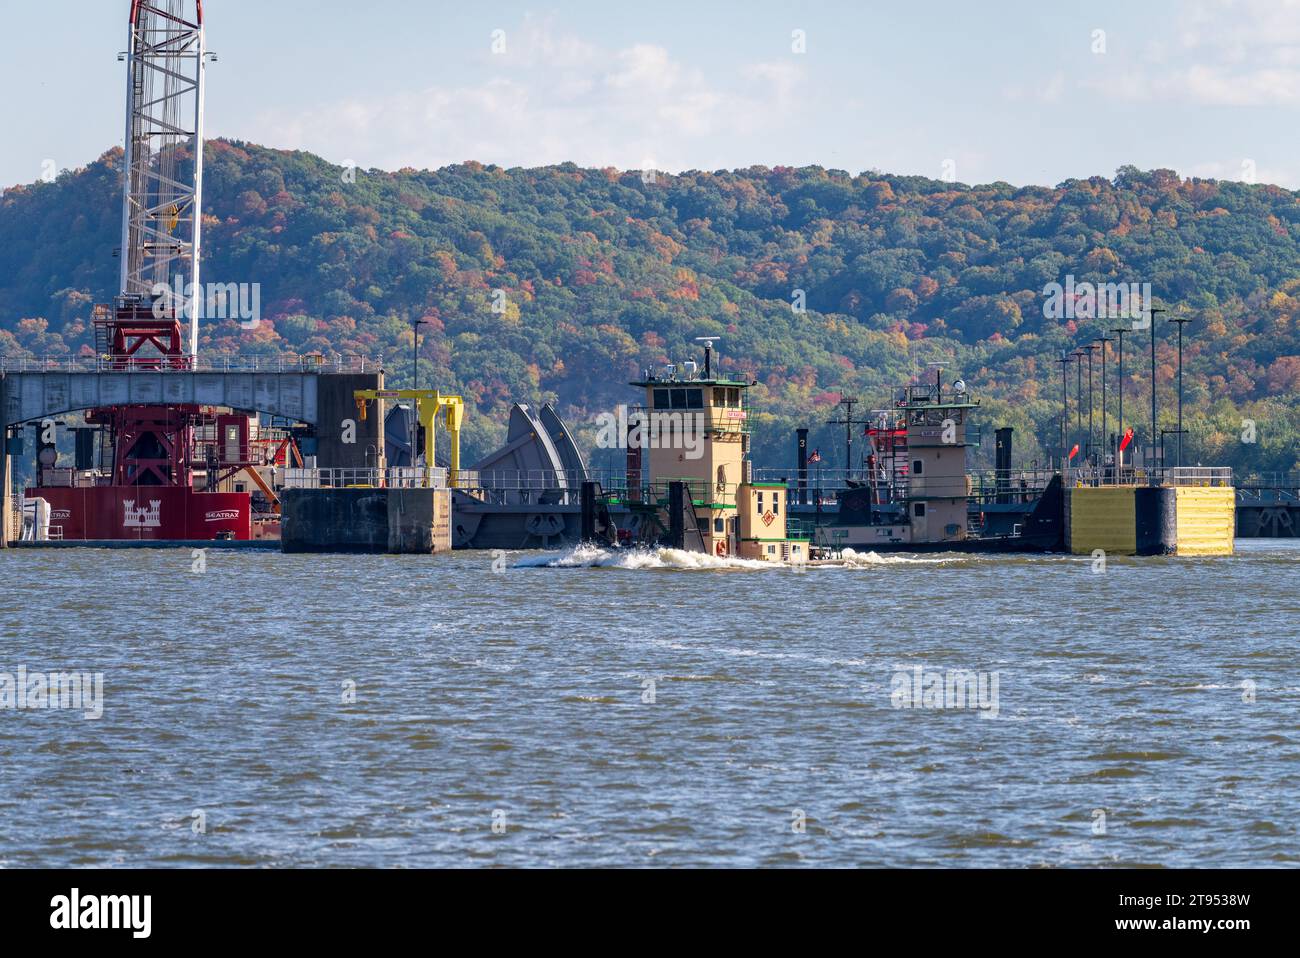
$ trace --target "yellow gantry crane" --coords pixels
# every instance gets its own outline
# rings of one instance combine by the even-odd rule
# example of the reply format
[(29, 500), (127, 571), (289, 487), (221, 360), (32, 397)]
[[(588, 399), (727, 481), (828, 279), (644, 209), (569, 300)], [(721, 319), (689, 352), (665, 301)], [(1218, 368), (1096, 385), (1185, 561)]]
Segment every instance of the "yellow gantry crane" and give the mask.
[(448, 487), (456, 487), (460, 465), (460, 431), (464, 415), (464, 404), (461, 397), (440, 394), (437, 390), (415, 389), (396, 390), (355, 390), (354, 395), (359, 412), (359, 417), (363, 422), (367, 417), (367, 403), (383, 399), (409, 400), (414, 402), (418, 420), (425, 430), (426, 484), (435, 464), (436, 434), (435, 423), (440, 413), (446, 412), (444, 418), (451, 445), (448, 475)]

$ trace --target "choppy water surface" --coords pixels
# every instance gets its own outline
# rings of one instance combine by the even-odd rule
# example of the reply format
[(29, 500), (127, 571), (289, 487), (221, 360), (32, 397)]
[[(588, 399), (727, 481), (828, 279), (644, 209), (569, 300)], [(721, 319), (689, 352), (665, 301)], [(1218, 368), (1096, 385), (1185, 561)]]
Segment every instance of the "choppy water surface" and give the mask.
[[(1300, 671), (1297, 667), (1300, 542), (1241, 541), (1232, 559), (1114, 560), (1098, 575), (1087, 557), (859, 557), (842, 567), (795, 572), (734, 567), (668, 553), (628, 560), (592, 552), (506, 555), (464, 552), (445, 557), (308, 557), (208, 552), (206, 573), (194, 574), (189, 551), (11, 551), (0, 554), (0, 672), (77, 670), (104, 673), (104, 715), (97, 721), (69, 711), (0, 710), (0, 866), (1063, 865), (1280, 866), (1300, 862)], [(895, 676), (915, 668), (997, 673), (997, 718), (972, 709), (894, 708)]]

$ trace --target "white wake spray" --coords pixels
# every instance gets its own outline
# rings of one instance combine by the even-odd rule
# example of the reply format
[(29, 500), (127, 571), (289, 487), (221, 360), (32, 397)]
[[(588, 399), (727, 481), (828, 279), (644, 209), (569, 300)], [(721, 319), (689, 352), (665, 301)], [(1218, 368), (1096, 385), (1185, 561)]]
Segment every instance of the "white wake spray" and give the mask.
[[(780, 563), (712, 555), (669, 548), (610, 549), (585, 543), (562, 553), (547, 553), (523, 557), (514, 562), (513, 568), (617, 568), (633, 570), (647, 569), (788, 571), (790, 567)], [(809, 569), (822, 568), (859, 569), (880, 566), (907, 564), (940, 565), (962, 560), (969, 557), (937, 557), (906, 555), (881, 555), (873, 551), (862, 553), (846, 547), (839, 559), (815, 561)]]
[(722, 557), (668, 548), (609, 549), (591, 545), (579, 545), (564, 553), (550, 553), (522, 558), (514, 563), (514, 568), (618, 568), (635, 570), (646, 569), (718, 570), (731, 569), (768, 570), (782, 568), (779, 564), (733, 557)]

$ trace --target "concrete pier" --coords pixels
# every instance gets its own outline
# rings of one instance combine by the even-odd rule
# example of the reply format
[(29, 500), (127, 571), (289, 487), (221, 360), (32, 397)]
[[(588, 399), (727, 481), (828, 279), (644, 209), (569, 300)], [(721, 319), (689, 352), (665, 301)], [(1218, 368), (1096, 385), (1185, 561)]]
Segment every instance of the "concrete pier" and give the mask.
[(1077, 487), (1066, 490), (1066, 524), (1067, 551), (1077, 554), (1089, 554), (1096, 550), (1118, 555), (1157, 556), (1201, 556), (1232, 555), (1233, 549), (1234, 513), (1234, 490), (1229, 486), (1123, 486)]
[(431, 554), (451, 550), (451, 494), (449, 489), (400, 488), (387, 490), (388, 550), (389, 554)]
[(432, 554), (451, 550), (451, 494), (449, 489), (407, 488), (340, 488), (336, 489), (285, 489), (282, 498), (282, 551), (286, 553), (322, 552), (412, 554)]
[(384, 553), (388, 551), (389, 533), (388, 508), (388, 490), (379, 488), (339, 489), (284, 489), (281, 495), (282, 513), (282, 551), (286, 553), (309, 552), (341, 552)]

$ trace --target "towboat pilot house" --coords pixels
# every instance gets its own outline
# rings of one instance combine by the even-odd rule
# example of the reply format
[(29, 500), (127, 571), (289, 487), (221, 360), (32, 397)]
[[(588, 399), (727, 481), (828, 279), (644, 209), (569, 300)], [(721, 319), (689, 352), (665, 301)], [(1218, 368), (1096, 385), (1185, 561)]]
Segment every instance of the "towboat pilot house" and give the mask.
[(746, 391), (751, 384), (714, 374), (711, 344), (706, 349), (703, 371), (694, 362), (668, 365), (631, 384), (645, 391), (645, 406), (631, 411), (641, 427), (639, 448), (634, 448), (636, 435), (629, 436), (629, 485), (640, 483), (646, 508), (671, 509), (668, 492), (673, 484), (685, 489), (686, 513), (679, 524), (666, 523), (672, 529), (682, 526), (683, 547), (701, 549), (712, 555), (776, 562), (802, 562), (808, 560), (808, 540), (789, 528), (786, 484), (754, 482), (748, 457), (750, 440)]

